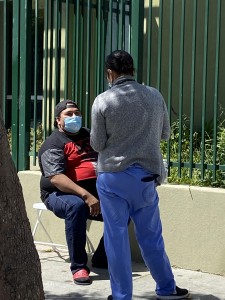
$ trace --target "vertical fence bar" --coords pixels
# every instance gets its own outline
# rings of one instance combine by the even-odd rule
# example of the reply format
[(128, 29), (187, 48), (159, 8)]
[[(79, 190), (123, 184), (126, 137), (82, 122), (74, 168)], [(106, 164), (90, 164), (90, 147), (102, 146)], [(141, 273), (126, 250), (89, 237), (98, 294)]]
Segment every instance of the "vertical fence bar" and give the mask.
[(163, 19), (163, 0), (160, 0), (159, 15), (159, 21), (158, 38), (158, 49), (157, 68), (157, 89), (160, 90), (161, 86), (161, 65), (162, 47), (162, 37)]
[(97, 75), (96, 77), (98, 67), (97, 58), (97, 50), (98, 52), (97, 45), (97, 41), (98, 23), (98, 1), (96, 1), (93, 5), (93, 11), (92, 32), (93, 36), (92, 41), (93, 39), (92, 43), (94, 46), (94, 51), (92, 51), (92, 69), (93, 71), (91, 75), (91, 88), (92, 94), (90, 97), (90, 102), (95, 97), (97, 88)]
[(184, 45), (185, 25), (185, 0), (182, 1), (181, 24), (180, 44), (180, 69), (179, 90), (180, 94), (179, 99), (179, 134), (178, 153), (178, 176), (181, 177), (181, 173), (182, 153), (182, 146), (183, 126), (183, 84), (184, 64)]
[(57, 5), (54, 2), (54, 0), (49, 0), (51, 1), (50, 12), (50, 41), (49, 60), (49, 94), (48, 113), (48, 124), (49, 122), (48, 136), (50, 133), (50, 127), (52, 124), (52, 117), (50, 113), (52, 109), (53, 91), (53, 56), (54, 58), (53, 48), (54, 44), (53, 43), (53, 36), (54, 18), (54, 4)]
[(106, 14), (107, 8), (106, 1), (103, 1), (101, 11), (102, 9), (102, 23), (103, 21), (101, 28), (101, 58), (99, 67), (100, 71), (100, 91), (101, 93), (104, 89), (104, 82), (105, 84), (104, 77), (103, 73), (104, 71), (104, 64), (106, 52), (106, 41), (107, 25)]
[(33, 123), (33, 166), (37, 165), (36, 164), (36, 149), (37, 131), (36, 133), (37, 127), (37, 92), (38, 72), (38, 68), (39, 70), (38, 61), (38, 17), (38, 11), (39, 5), (38, 0), (35, 0), (35, 36), (34, 47), (35, 45), (34, 54), (34, 107), (33, 112), (34, 116)]
[[(131, 27), (131, 21), (132, 17), (131, 16), (132, 6), (130, 2), (129, 4), (129, 27)], [(131, 52), (131, 35), (129, 31), (129, 52)], [(143, 13), (143, 19), (144, 17), (144, 11)]]
[(65, 88), (64, 93), (64, 99), (67, 99), (68, 97), (68, 65), (69, 47), (69, 37), (68, 39), (69, 33), (69, 0), (66, 0), (66, 22), (65, 39), (65, 66), (64, 83)]
[(97, 96), (100, 92), (101, 84), (101, 77), (102, 75), (100, 71), (101, 61), (101, 55), (102, 51), (101, 46), (101, 40), (102, 22), (102, 1), (100, 0), (98, 0), (97, 13), (97, 37), (96, 42), (97, 40), (96, 46), (97, 44), (97, 51), (96, 49), (97, 55), (97, 70), (96, 87), (96, 92)]
[(206, 99), (207, 79), (207, 63), (208, 43), (208, 27), (209, 7), (209, 0), (205, 0), (205, 14), (204, 33), (204, 48), (203, 67), (203, 84), (202, 89), (203, 87), (202, 106), (202, 133), (201, 146), (202, 144), (201, 151), (201, 177), (202, 181), (204, 179), (205, 167), (205, 123), (206, 117), (205, 119), (206, 113)]
[(113, 0), (109, 0), (109, 20), (108, 24), (109, 28), (109, 36), (110, 34), (109, 41), (109, 50), (110, 54), (112, 52), (113, 38), (113, 30), (112, 32), (113, 24)]
[(126, 34), (127, 30), (126, 29), (126, 0), (124, 0), (123, 3), (122, 10), (123, 8), (122, 13), (122, 49), (125, 50), (125, 46)]
[(60, 27), (59, 21), (60, 15), (59, 11), (60, 9), (59, 5), (60, 6), (59, 0), (55, 0), (55, 53), (54, 57), (55, 61), (55, 82), (54, 86), (55, 90), (54, 96), (55, 95), (54, 99), (56, 104), (60, 101), (59, 90), (59, 82), (60, 84), (59, 72), (60, 68), (59, 64), (60, 58), (59, 53), (59, 49), (60, 37), (59, 39), (60, 31)]
[(124, 1), (122, 0), (120, 1), (119, 12), (119, 24), (118, 28), (119, 32), (118, 37), (118, 43), (119, 49), (124, 49), (124, 26), (125, 28), (124, 23), (124, 12), (125, 8)]
[(172, 80), (173, 62), (173, 39), (174, 35), (173, 31), (174, 27), (174, 0), (171, 0), (170, 3), (170, 13), (169, 32), (169, 61), (168, 80), (168, 110), (170, 121), (171, 119), (171, 108), (172, 90)]
[(217, 160), (217, 144), (218, 114), (218, 88), (219, 68), (220, 46), (220, 38), (221, 18), (221, 0), (217, 0), (217, 18), (216, 37), (216, 49), (215, 68), (215, 73), (214, 92), (214, 111), (213, 140), (213, 180), (216, 181)]
[(116, 36), (116, 49), (119, 49), (119, 21), (120, 5), (120, 1), (122, 0), (118, 0), (116, 3), (116, 27), (117, 25), (116, 29), (117, 27)]
[(105, 79), (103, 73), (104, 75), (104, 66), (106, 54), (106, 50), (107, 36), (107, 30), (108, 20), (107, 15), (108, 7), (106, 2), (104, 0), (103, 2), (103, 21), (102, 38), (102, 51), (101, 68), (100, 70), (101, 74), (101, 91), (102, 93), (105, 88)]
[(104, 2), (106, 1), (99, 1), (101, 2), (101, 6), (99, 7), (98, 16), (99, 16), (98, 23), (98, 47), (98, 59), (97, 74), (98, 78), (97, 79), (99, 87), (98, 88), (98, 93), (100, 93), (103, 91), (104, 81), (104, 73), (103, 75), (101, 71), (102, 69), (102, 61), (106, 60), (105, 59), (104, 54), (105, 49), (103, 38), (104, 40), (104, 26), (103, 22), (104, 16), (104, 9), (105, 7)]
[(189, 169), (189, 178), (192, 178), (193, 170), (193, 143), (194, 123), (194, 114), (195, 86), (195, 75), (196, 51), (196, 43), (197, 15), (197, 1), (195, 0), (193, 2), (193, 13), (192, 32), (192, 50), (191, 77), (191, 93), (190, 106), (191, 104), (190, 111), (191, 111), (190, 116), (190, 150)]
[(7, 81), (7, 65), (8, 59), (7, 42), (8, 38), (7, 31), (7, 23), (8, 19), (7, 14), (8, 16), (7, 9), (7, 0), (4, 0), (4, 14), (3, 33), (3, 75), (3, 86), (2, 109), (2, 113), (4, 122), (8, 121), (7, 114), (7, 110), (6, 105), (8, 104), (7, 93), (7, 86), (8, 88)]
[[(58, 29), (59, 27), (58, 34), (58, 87), (57, 91), (59, 101), (60, 100), (61, 94), (61, 56), (62, 52), (61, 50), (62, 44), (61, 40), (62, 38), (61, 34), (62, 24), (62, 0), (59, 0), (59, 4), (58, 19)], [(64, 97), (64, 94), (63, 95)]]
[[(80, 48), (79, 44), (82, 44), (82, 35), (80, 36), (79, 37), (80, 31), (79, 29), (81, 25), (80, 18), (80, 6), (79, 1), (76, 1), (76, 6), (74, 5), (76, 7), (75, 14), (76, 14), (74, 31), (75, 35), (75, 46), (73, 51), (75, 55), (75, 65), (74, 84), (75, 82), (74, 89), (74, 99), (77, 103), (80, 107), (81, 106), (81, 102), (80, 104), (81, 99), (79, 99), (78, 95), (79, 95), (78, 91), (79, 91), (78, 87), (79, 81), (79, 74), (80, 76), (79, 69), (79, 54)], [(82, 52), (81, 50), (81, 54), (82, 56)]]
[(93, 40), (92, 44), (94, 44), (93, 62), (92, 65), (93, 70), (91, 82), (92, 84), (92, 93), (91, 100), (93, 100), (96, 94), (97, 88), (97, 81), (98, 63), (98, 48), (97, 44), (98, 34), (98, 14), (99, 4), (97, 0), (95, 4), (94, 3), (93, 14), (93, 24), (92, 28)]
[(48, 46), (48, 42), (49, 44), (48, 37), (49, 33), (48, 32), (48, 24), (49, 6), (48, 1), (45, 1), (44, 12), (44, 54), (43, 52), (44, 60), (44, 70), (43, 75), (44, 73), (44, 78), (43, 103), (42, 107), (43, 111), (43, 122), (42, 126), (43, 130), (43, 139), (45, 140), (47, 136), (47, 108), (48, 86), (48, 51), (49, 53)]
[(76, 46), (77, 48), (76, 39), (76, 29), (77, 11), (77, 1), (76, 4), (74, 2), (73, 7), (73, 37), (72, 60), (72, 100), (76, 102), (75, 90), (76, 88), (75, 82), (76, 76)]
[(143, 45), (143, 26), (144, 14), (143, 16), (144, 10), (144, 1), (142, 0), (138, 1), (134, 0), (132, 0), (131, 5), (131, 54), (134, 60), (134, 65), (137, 71), (136, 72), (136, 78), (138, 82), (142, 83), (143, 63), (143, 51), (142, 53)]
[(147, 40), (148, 38), (147, 51), (148, 54), (147, 59), (147, 85), (151, 85), (151, 46), (152, 38), (151, 40), (152, 34), (152, 0), (149, 0), (148, 21), (147, 19), (148, 24), (147, 31)]
[(12, 108), (13, 108), (11, 113), (12, 115), (12, 157), (15, 165), (18, 170), (18, 160), (19, 130), (18, 126), (19, 122), (18, 108), (19, 88), (19, 82), (20, 74), (19, 72), (20, 66), (19, 51), (20, 43), (20, 0), (13, 2), (13, 34), (12, 57)]
[(118, 3), (119, 7), (118, 12), (118, 49), (122, 49), (122, 12), (123, 0), (120, 0)]
[(90, 108), (90, 62), (91, 50), (90, 52), (91, 44), (91, 7), (92, 1), (90, 0), (88, 0), (87, 5), (87, 37), (86, 42), (87, 46), (86, 61), (86, 79), (85, 98), (85, 126), (87, 127), (89, 126)]
[(83, 110), (82, 104), (83, 102), (83, 94), (84, 82), (83, 78), (84, 74), (83, 66), (84, 62), (83, 61), (85, 56), (84, 53), (83, 48), (84, 50), (84, 26), (85, 28), (84, 19), (84, 3), (83, 0), (81, 5), (80, 20), (80, 24), (79, 28), (80, 28), (79, 32), (80, 36), (79, 43), (79, 80), (79, 96), (78, 103), (79, 107)]
[(18, 170), (24, 170), (29, 169), (29, 157), (30, 135), (30, 114), (31, 92), (30, 85), (31, 73), (31, 61), (28, 60), (31, 59), (31, 29), (32, 5), (31, 1), (27, 0), (20, 0), (21, 8), (20, 13), (21, 17), (20, 24), (20, 61), (20, 86), (19, 109), (19, 143), (20, 147), (18, 165)]
[[(98, 26), (97, 25), (98, 19), (97, 17), (99, 6), (98, 0), (94, 0), (96, 1), (91, 2), (91, 40), (93, 45), (94, 43), (94, 51), (91, 51), (90, 57), (91, 57), (90, 67), (93, 69), (90, 80), (90, 88), (89, 105), (91, 108), (91, 102), (93, 99), (93, 95), (96, 95), (97, 85), (97, 80), (96, 76), (98, 68), (97, 57), (97, 53), (98, 49), (97, 42)], [(100, 10), (101, 8), (101, 2), (100, 4)], [(102, 73), (101, 76), (103, 75)], [(93, 85), (92, 83), (93, 80)]]
[[(130, 34), (131, 16), (131, 6), (130, 2), (125, 1), (125, 23), (124, 28), (125, 46), (125, 50), (129, 52), (131, 51), (131, 43)], [(144, 35), (144, 12), (143, 10), (142, 16), (143, 14), (143, 37)], [(142, 82), (143, 84), (143, 80), (142, 78)], [(129, 30), (126, 29), (129, 28)], [(144, 3), (142, 4), (144, 5)], [(144, 11), (144, 7), (143, 8)]]
[[(171, 108), (172, 100), (171, 102), (172, 96), (172, 80), (173, 60), (173, 39), (174, 35), (173, 31), (174, 27), (174, 0), (171, 0), (170, 5), (170, 13), (169, 32), (169, 61), (168, 80), (168, 111), (170, 122), (171, 124)], [(170, 152), (171, 154), (170, 148), (170, 144), (171, 146), (170, 139), (167, 144), (167, 151), (168, 171), (168, 176), (170, 176)]]

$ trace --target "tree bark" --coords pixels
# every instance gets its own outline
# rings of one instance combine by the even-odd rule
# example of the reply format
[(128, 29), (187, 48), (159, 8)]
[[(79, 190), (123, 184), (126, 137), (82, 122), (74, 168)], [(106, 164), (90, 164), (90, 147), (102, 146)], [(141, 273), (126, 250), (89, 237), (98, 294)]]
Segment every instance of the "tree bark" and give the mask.
[(38, 254), (34, 244), (29, 221), (26, 212), (24, 200), (21, 185), (13, 162), (11, 157), (9, 145), (5, 128), (2, 117), (1, 110), (0, 113), (0, 299), (9, 300), (19, 299), (22, 300), (45, 300), (41, 275), (41, 266)]

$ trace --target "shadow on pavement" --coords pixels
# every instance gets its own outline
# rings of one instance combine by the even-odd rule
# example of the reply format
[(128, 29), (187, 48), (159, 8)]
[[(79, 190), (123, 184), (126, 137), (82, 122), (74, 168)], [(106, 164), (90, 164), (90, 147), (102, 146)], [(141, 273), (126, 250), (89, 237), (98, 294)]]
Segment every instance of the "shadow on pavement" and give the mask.
[[(85, 298), (88, 299), (96, 300), (103, 299), (101, 293), (95, 292), (93, 290), (93, 293), (90, 297), (90, 293), (89, 295), (85, 295), (85, 293), (81, 294), (82, 293), (70, 293), (62, 295), (56, 295), (48, 293), (45, 294), (46, 298), (46, 299), (51, 300), (56, 300), (54, 299), (63, 300), (71, 299), (78, 300), (84, 300)], [(212, 295), (205, 295), (199, 294), (193, 293), (195, 294), (191, 294), (188, 299), (195, 300), (221, 300), (221, 298), (216, 297)], [(153, 293), (147, 294), (135, 295), (134, 293), (133, 298), (135, 300), (143, 299), (141, 300), (156, 300), (155, 294)]]
[(195, 300), (221, 300), (221, 298), (219, 298), (210, 294), (209, 295), (205, 295), (193, 293), (191, 293), (190, 299)]
[(54, 299), (61, 300), (65, 300), (70, 299), (79, 300), (90, 299), (97, 300), (102, 299), (102, 295), (99, 293), (93, 291), (93, 293), (90, 298), (90, 295), (85, 296), (85, 293), (70, 293), (62, 295), (56, 295), (49, 293), (45, 293), (45, 299), (52, 300), (56, 300)]

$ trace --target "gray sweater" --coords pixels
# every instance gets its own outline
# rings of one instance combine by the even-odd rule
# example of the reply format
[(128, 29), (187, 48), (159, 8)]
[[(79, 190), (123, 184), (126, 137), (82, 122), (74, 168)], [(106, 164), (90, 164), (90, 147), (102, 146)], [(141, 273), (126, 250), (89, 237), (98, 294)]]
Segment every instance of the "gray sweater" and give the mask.
[(97, 96), (93, 104), (92, 109), (91, 142), (92, 147), (99, 153), (98, 163), (97, 168), (98, 172), (117, 172), (122, 171), (133, 164), (138, 164), (152, 173), (159, 175), (158, 182), (160, 183), (163, 181), (165, 174), (160, 147), (160, 143), (161, 139), (168, 140), (170, 135), (170, 128), (167, 108), (163, 98), (159, 91), (154, 88), (139, 84), (130, 76), (121, 76), (114, 81), (112, 88)]

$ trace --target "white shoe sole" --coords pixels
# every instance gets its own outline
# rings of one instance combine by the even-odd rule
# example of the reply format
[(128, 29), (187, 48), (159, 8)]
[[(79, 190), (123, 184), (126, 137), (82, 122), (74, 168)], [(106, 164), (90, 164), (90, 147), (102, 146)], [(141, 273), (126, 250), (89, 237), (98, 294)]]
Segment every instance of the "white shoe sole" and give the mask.
[(163, 300), (172, 300), (181, 299), (185, 299), (189, 297), (189, 293), (186, 293), (188, 294), (182, 296), (172, 295), (166, 295), (168, 296), (164, 295), (166, 296), (160, 295), (156, 295), (156, 299)]

